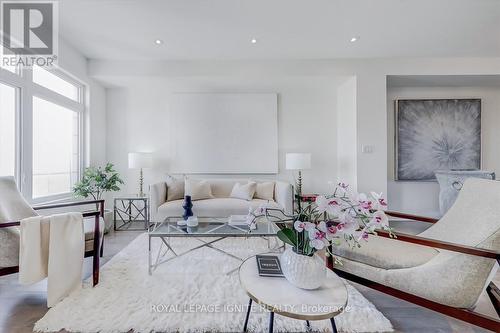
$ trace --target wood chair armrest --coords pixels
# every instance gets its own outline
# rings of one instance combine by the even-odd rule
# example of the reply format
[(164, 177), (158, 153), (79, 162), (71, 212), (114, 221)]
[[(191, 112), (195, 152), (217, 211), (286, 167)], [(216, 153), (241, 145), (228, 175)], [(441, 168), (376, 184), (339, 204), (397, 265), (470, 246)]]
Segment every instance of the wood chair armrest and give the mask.
[(462, 253), (476, 256), (494, 259), (500, 262), (500, 252), (457, 244), (448, 242), (411, 235), (402, 233), (393, 232), (392, 234), (396, 236), (396, 238), (391, 238), (389, 231), (377, 230), (377, 235), (383, 237), (394, 239), (394, 240), (412, 243), (429, 247), (438, 248), (454, 252)]
[(439, 219), (421, 216), (399, 212), (391, 211), (385, 211), (386, 215), (390, 216), (395, 217), (403, 218), (415, 221), (431, 223), (435, 223), (439, 221)]
[(0, 223), (0, 229), (3, 228), (11, 227), (15, 226), (19, 226), (20, 225), (20, 221), (12, 221), (10, 222)]
[[(99, 204), (99, 210), (101, 217), (104, 217), (104, 206), (105, 200), (101, 199), (101, 200), (79, 201), (66, 202), (54, 204), (45, 205), (37, 206), (33, 207), (34, 210), (53, 209), (66, 207), (70, 207), (83, 205), (94, 204)], [(94, 215), (89, 215), (92, 216)]]

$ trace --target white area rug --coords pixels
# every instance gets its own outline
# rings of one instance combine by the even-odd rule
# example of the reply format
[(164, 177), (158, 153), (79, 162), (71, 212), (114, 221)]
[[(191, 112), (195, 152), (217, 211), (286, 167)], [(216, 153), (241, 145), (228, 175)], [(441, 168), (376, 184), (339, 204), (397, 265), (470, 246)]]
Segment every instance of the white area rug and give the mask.
[[(34, 331), (51, 332), (65, 329), (74, 332), (150, 332), (154, 331), (167, 332), (242, 332), (248, 298), (240, 287), (237, 273), (229, 275), (224, 274), (241, 264), (237, 260), (208, 248), (203, 248), (159, 266), (152, 276), (148, 276), (147, 267), (148, 257), (147, 250), (148, 244), (147, 233), (139, 236), (105, 265), (101, 270), (100, 283), (93, 289), (88, 280), (83, 289), (74, 293), (48, 311), (46, 315), (36, 323)], [(353, 287), (347, 284), (349, 295), (347, 311), (336, 317), (337, 328), (343, 332), (385, 332), (393, 330), (390, 322), (366, 299)], [(242, 258), (267, 251), (267, 242), (257, 238), (248, 239), (225, 239), (216, 245)], [(305, 332), (305, 322), (275, 315), (274, 332)], [(249, 323), (249, 332), (267, 332), (268, 313), (254, 304)], [(174, 249), (178, 253), (200, 244), (196, 239), (173, 238)], [(311, 322), (313, 330), (331, 332), (329, 320)], [(160, 245), (157, 239), (152, 243), (155, 249)]]

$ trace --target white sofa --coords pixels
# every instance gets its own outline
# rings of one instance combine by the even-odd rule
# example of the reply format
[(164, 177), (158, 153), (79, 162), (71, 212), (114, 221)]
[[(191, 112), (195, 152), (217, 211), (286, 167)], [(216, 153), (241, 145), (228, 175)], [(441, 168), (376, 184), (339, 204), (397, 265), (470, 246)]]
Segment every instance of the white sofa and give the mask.
[[(240, 215), (247, 214), (249, 207), (256, 208), (265, 203), (270, 207), (283, 209), (286, 214), (293, 214), (293, 186), (288, 183), (280, 181), (274, 181), (274, 201), (269, 201), (255, 198), (249, 201), (229, 197), (235, 183), (246, 184), (249, 179), (202, 179), (210, 183), (214, 198), (201, 200), (193, 201), (193, 212), (195, 216), (212, 217), (224, 217), (232, 215)], [(184, 200), (178, 200), (166, 201), (168, 189), (167, 182), (160, 182), (150, 186), (150, 206), (152, 221), (161, 221), (168, 216), (182, 216), (184, 211), (182, 205)], [(269, 182), (270, 180), (256, 182), (263, 182)]]

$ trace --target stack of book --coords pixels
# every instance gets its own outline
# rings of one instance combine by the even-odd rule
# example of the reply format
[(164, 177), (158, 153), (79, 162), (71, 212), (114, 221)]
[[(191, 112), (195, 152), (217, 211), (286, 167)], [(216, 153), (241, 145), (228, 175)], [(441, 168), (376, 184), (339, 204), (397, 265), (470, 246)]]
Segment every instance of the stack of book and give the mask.
[(247, 217), (247, 215), (231, 215), (228, 220), (228, 224), (231, 225), (237, 225), (248, 226)]
[(257, 262), (258, 272), (260, 276), (275, 277), (282, 277), (284, 276), (281, 268), (279, 259), (277, 256), (269, 255), (257, 255), (256, 258)]

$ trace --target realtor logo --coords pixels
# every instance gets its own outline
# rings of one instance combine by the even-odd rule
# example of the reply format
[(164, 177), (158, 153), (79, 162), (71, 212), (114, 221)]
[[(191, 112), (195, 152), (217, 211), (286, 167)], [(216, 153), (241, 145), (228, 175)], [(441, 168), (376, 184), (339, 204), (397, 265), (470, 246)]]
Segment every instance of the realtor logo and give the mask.
[(15, 65), (21, 63), (25, 66), (31, 66), (34, 64), (41, 66), (51, 66), (57, 57), (58, 36), (57, 33), (58, 13), (57, 9), (58, 3), (54, 1), (0, 1), (1, 6), (2, 50), (2, 64)]

